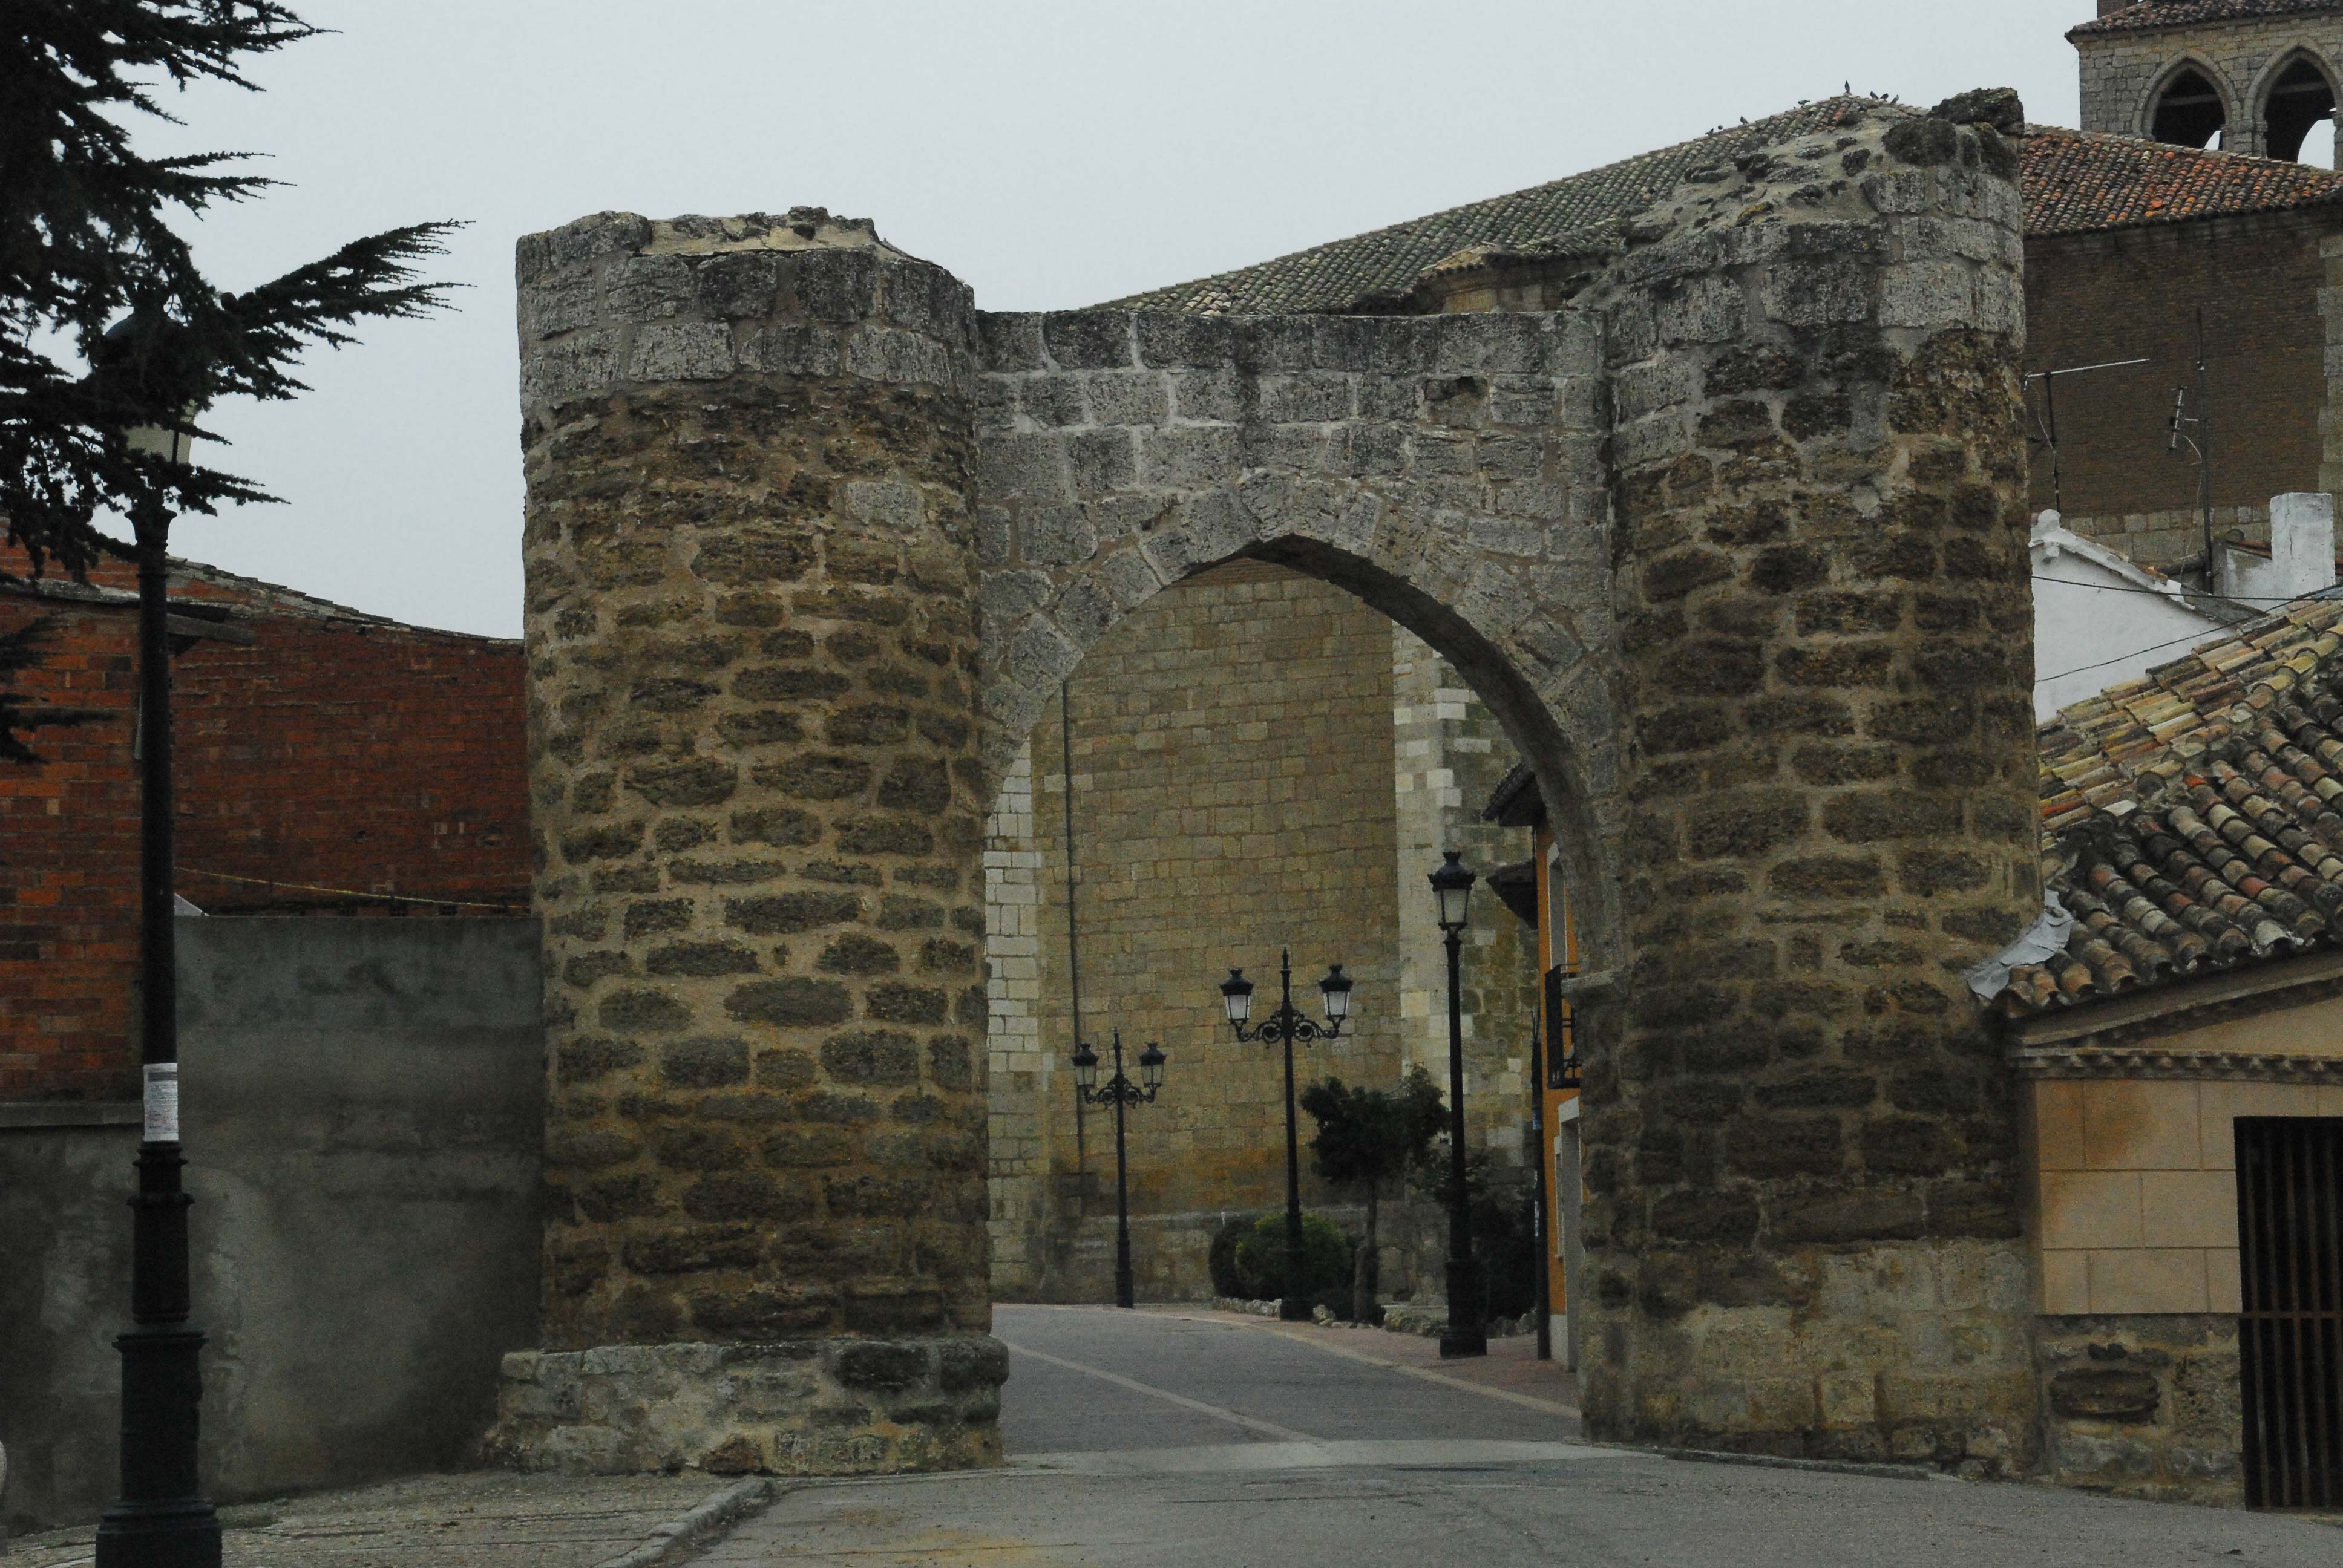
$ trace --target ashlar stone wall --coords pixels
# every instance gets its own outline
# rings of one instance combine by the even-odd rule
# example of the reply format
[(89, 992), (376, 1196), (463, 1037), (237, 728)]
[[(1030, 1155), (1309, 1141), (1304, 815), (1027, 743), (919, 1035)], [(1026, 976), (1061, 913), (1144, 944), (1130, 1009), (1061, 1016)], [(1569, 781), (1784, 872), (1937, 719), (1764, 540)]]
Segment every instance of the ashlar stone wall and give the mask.
[[(986, 1334), (983, 904), (972, 496), (974, 450), (966, 391), (975, 333), (965, 287), (820, 211), (667, 225), (610, 214), (522, 244), (530, 749), (550, 1046), (544, 1353), (514, 1358), (498, 1445), (529, 1464), (622, 1470), (676, 1465), (790, 1473), (985, 1462), (999, 1454), (993, 1421), (1006, 1355)], [(754, 1395), (706, 1397), (710, 1376)]]
[(1624, 879), (1630, 968), (1584, 1012), (1599, 1046), (1584, 1083), (1590, 1315), (1584, 1390), (1589, 1428), (1624, 1437), (1846, 1457), (1917, 1459), (1987, 1473), (2028, 1468), (2036, 1442), (2011, 1083), (1959, 975), (2018, 933), (2039, 909), (2019, 378), (2023, 326), (2016, 156), (1989, 126), (1892, 115), (1817, 134), (1685, 186), (1646, 221), (1662, 237), (1624, 259), (1603, 293), (1613, 385), (1630, 825)]

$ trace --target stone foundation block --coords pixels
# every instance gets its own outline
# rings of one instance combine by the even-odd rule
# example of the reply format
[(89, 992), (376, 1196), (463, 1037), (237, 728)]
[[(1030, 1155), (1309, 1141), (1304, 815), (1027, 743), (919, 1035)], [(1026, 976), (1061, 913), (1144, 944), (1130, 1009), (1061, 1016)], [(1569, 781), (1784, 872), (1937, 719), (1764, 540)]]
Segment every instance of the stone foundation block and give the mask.
[(718, 1474), (842, 1475), (950, 1470), (1000, 1463), (999, 1390), (1009, 1373), (1006, 1348), (990, 1336), (961, 1334), (892, 1341), (840, 1338), (751, 1344), (682, 1343), (513, 1352), (503, 1362), (498, 1421), (484, 1446), (488, 1458), (528, 1472), (626, 1473), (697, 1469)]

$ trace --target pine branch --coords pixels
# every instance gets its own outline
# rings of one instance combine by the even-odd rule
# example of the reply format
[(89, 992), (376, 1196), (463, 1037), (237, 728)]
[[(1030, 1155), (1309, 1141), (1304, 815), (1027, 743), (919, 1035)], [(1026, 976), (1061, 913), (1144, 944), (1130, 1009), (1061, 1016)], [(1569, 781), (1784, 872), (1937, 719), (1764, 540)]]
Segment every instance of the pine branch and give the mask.
[[(0, 689), (0, 760), (31, 767), (42, 761), (20, 732), (35, 729), (76, 727), (109, 717), (97, 711), (80, 709), (55, 709), (32, 705), (29, 698), (13, 689)], [(58, 618), (47, 614), (10, 632), (0, 633), (0, 680), (13, 687), (15, 678), (38, 667), (54, 643)]]
[[(453, 224), (417, 224), (361, 239), (246, 294), (225, 297), (208, 284), (172, 218), (261, 194), (275, 182), (234, 169), (243, 155), (218, 153), (147, 160), (133, 150), (124, 111), (170, 120), (152, 85), (209, 80), (254, 90), (239, 62), (318, 33), (277, 0), (10, 0), (0, 19), (0, 513), (37, 573), (53, 562), (79, 576), (118, 547), (96, 528), (99, 514), (167, 515), (274, 499), (252, 481), (206, 467), (173, 467), (127, 449), (125, 428), (162, 425), (215, 440), (189, 415), (231, 395), (286, 399), (306, 389), (292, 369), (307, 347), (347, 345), (358, 321), (414, 317), (445, 307), (450, 284), (420, 282), (416, 263), (441, 252)], [(67, 367), (41, 346), (58, 330), (71, 336), (90, 372)]]

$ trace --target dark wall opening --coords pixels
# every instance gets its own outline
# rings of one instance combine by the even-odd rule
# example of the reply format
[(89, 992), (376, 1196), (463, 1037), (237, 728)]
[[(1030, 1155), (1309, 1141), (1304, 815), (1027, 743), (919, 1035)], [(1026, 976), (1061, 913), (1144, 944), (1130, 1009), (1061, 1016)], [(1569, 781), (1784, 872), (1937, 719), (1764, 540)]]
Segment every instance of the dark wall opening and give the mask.
[(2275, 81), (2266, 100), (2267, 155), (2273, 159), (2299, 161), (2306, 137), (2314, 127), (2333, 118), (2337, 104), (2334, 87), (2319, 66), (2308, 57), (2297, 57)]
[(2151, 123), (2151, 136), (2157, 141), (2198, 148), (2215, 146), (2226, 125), (2226, 111), (2217, 90), (2203, 74), (2192, 68), (2180, 71), (2168, 82), (2157, 98)]

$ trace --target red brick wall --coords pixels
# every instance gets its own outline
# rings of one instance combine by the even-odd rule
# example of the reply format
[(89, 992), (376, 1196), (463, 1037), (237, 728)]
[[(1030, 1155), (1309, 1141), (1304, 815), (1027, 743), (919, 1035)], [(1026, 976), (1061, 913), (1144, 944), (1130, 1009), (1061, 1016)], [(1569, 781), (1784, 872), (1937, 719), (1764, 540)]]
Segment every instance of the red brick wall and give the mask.
[[(2098, 518), (2190, 508), (2197, 503), (2197, 474), (2184, 456), (2167, 456), (2166, 429), (2176, 387), (2194, 383), (2195, 310), (2204, 307), (2214, 417), (2214, 505), (2223, 508), (2265, 505), (2275, 493), (2318, 489), (2321, 459), (2319, 417), (2325, 397), (2325, 328), (2317, 306), (2324, 277), (2318, 243), (2336, 220), (2315, 215), (2251, 223), (2198, 222), (2102, 235), (2027, 239), (2028, 371), (2148, 357), (2152, 364), (2059, 379), (2056, 394), (2064, 508), (2070, 515)], [(2052, 506), (2051, 463), (2037, 446), (2032, 468), (2031, 505)], [(2033, 412), (2042, 411), (2041, 382), (2029, 383)]]
[[(529, 900), (522, 651), (518, 644), (394, 627), (269, 617), (254, 621), (255, 645), (205, 644), (181, 658), (176, 691), (179, 892), (211, 911), (248, 912), (323, 907), (373, 911), (397, 907), (371, 893), (527, 909)], [(308, 885), (307, 890), (230, 881), (231, 877)]]
[[(0, 762), (0, 1099), (126, 1098), (133, 1096), (132, 984), (136, 969), (138, 823), (130, 739), (136, 682), (132, 617), (120, 610), (71, 608), (60, 614), (57, 638), (43, 668), (20, 679), (19, 688), (52, 705), (102, 709), (116, 717), (90, 727), (37, 731), (30, 739), (45, 763), (35, 769)], [(14, 629), (37, 608), (14, 598), (0, 601), (0, 628)]]
[[(180, 893), (212, 912), (440, 913), (449, 905), (397, 902), (371, 894), (524, 909), (529, 900), (522, 652), (518, 643), (267, 608), (264, 588), (190, 578), (174, 580), (175, 596), (256, 604), (252, 646), (202, 640), (175, 660)], [(134, 1093), (133, 994), (137, 958), (137, 791), (134, 774), (135, 614), (128, 607), (51, 606), (62, 611), (58, 639), (44, 666), (22, 684), (44, 702), (111, 710), (111, 722), (34, 736), (45, 767), (0, 767), (0, 1100), (127, 1097)], [(0, 599), (0, 628), (20, 625), (45, 607), (15, 595)], [(130, 587), (127, 572), (109, 566), (95, 577), (108, 587)]]

